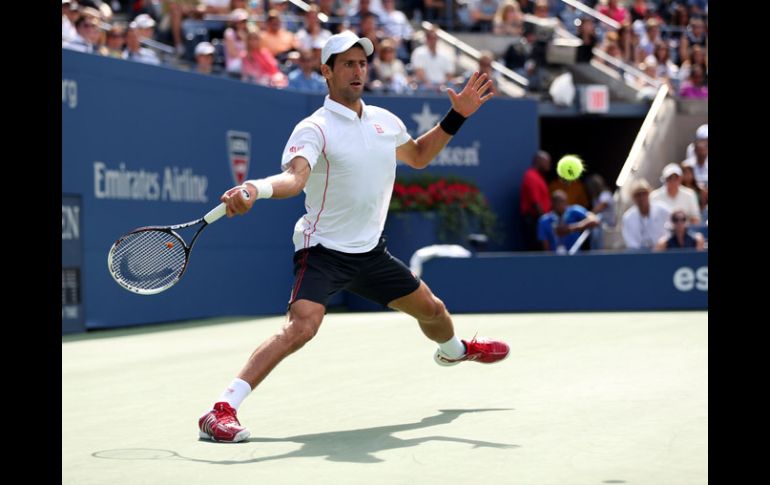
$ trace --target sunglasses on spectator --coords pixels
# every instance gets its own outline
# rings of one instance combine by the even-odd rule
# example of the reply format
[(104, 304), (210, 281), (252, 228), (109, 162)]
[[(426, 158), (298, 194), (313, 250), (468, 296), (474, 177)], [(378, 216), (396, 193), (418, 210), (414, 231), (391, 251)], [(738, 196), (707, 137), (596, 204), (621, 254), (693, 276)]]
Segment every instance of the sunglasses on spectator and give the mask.
[(673, 217), (672, 220), (675, 223), (682, 222), (686, 222), (686, 217)]

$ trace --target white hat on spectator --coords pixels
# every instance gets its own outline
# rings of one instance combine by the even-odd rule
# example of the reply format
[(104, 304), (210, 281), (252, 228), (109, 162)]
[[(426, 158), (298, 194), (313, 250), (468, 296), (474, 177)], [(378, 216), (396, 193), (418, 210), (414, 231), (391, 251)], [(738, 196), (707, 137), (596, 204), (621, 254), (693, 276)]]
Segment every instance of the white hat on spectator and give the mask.
[(694, 158), (688, 158), (681, 162), (681, 167), (687, 167), (694, 168), (696, 164), (696, 162)]
[(325, 44), (325, 40), (319, 36), (315, 39), (312, 42), (311, 48), (314, 49), (323, 49), (323, 48)]
[(350, 31), (344, 31), (344, 32), (330, 36), (322, 48), (321, 59), (321, 63), (325, 64), (332, 55), (345, 52), (356, 44), (360, 44), (363, 48), (367, 57), (373, 53), (374, 49), (372, 42), (367, 38), (360, 38), (354, 33)]
[(699, 126), (697, 130), (696, 131), (696, 140), (707, 140), (708, 138), (708, 124), (704, 124), (700, 126)]
[(661, 182), (665, 182), (670, 176), (675, 175), (682, 176), (682, 170), (678, 163), (669, 163), (664, 167), (662, 171)]
[(194, 52), (196, 56), (201, 55), (213, 55), (215, 52), (215, 47), (209, 42), (205, 41), (197, 44)]
[(156, 24), (155, 20), (147, 14), (140, 14), (135, 18), (133, 23), (135, 23), (136, 27), (142, 29), (151, 28), (155, 26)]
[(248, 20), (249, 16), (248, 11), (242, 8), (235, 8), (229, 15), (229, 20), (233, 22), (243, 21), (244, 20)]

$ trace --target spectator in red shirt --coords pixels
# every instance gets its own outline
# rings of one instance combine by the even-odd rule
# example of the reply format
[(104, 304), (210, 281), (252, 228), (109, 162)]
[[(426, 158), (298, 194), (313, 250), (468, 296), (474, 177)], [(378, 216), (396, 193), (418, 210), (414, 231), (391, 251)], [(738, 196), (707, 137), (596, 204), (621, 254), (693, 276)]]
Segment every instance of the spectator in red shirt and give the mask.
[(551, 169), (552, 164), (550, 154), (541, 150), (536, 153), (533, 159), (532, 165), (524, 174), (520, 192), (520, 211), (522, 223), (522, 233), (525, 250), (534, 251), (542, 250), (542, 246), (537, 237), (537, 226), (539, 217), (551, 210), (551, 199), (545, 177)]
[(625, 7), (619, 6), (617, 0), (608, 0), (608, 5), (604, 5), (599, 7), (598, 11), (603, 14), (613, 19), (621, 24), (627, 21), (630, 21), (630, 16), (628, 11)]

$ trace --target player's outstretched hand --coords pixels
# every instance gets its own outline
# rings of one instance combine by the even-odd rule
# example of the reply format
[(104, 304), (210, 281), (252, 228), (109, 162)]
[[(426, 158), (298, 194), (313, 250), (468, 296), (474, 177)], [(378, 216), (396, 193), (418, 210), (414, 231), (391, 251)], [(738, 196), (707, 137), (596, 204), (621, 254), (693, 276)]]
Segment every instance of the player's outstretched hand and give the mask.
[[(248, 212), (256, 199), (256, 189), (250, 184), (244, 184), (232, 188), (228, 190), (221, 196), (220, 201), (226, 203), (226, 213), (227, 217), (232, 217), (236, 215), (242, 215)], [(250, 196), (247, 200), (241, 190), (245, 189), (249, 192)]]
[(493, 81), (485, 74), (480, 74), (477, 70), (473, 74), (462, 91), (458, 94), (451, 88), (447, 89), (454, 110), (466, 118), (473, 114), (480, 106), (494, 96), (494, 91), (486, 92), (493, 86)]

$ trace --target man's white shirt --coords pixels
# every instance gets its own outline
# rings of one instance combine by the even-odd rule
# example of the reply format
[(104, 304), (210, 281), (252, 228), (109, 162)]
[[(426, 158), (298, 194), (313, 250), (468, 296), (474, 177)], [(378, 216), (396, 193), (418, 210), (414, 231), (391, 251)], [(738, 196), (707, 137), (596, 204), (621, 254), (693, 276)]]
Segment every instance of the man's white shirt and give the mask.
[(370, 251), (377, 245), (384, 226), (395, 180), (396, 162), (396, 148), (410, 140), (406, 127), (398, 117), (384, 109), (362, 103), (362, 116), (326, 96), (324, 106), (296, 125), (283, 151), (281, 168), (285, 170), (297, 155), (307, 159), (311, 167), (311, 174), (304, 188), (306, 213), (296, 222), (293, 239), (296, 250), (320, 244), (327, 248), (349, 253), (362, 253)]

